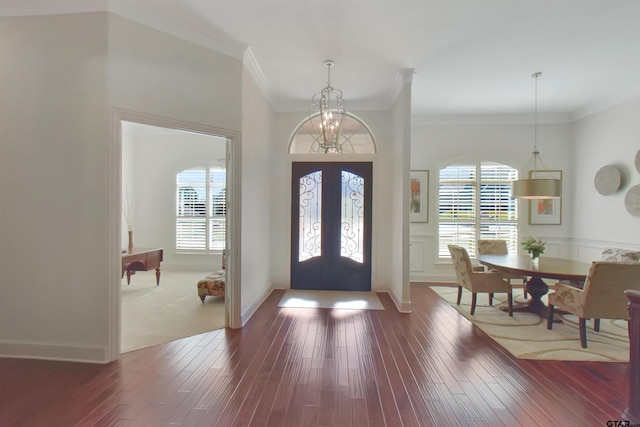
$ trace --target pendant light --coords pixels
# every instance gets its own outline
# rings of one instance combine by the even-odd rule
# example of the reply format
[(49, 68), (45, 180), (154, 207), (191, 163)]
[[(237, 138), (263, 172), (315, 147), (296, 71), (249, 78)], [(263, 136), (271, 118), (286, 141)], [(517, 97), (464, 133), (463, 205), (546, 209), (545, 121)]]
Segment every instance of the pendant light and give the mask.
[[(342, 91), (333, 87), (331, 81), (331, 68), (335, 62), (331, 60), (326, 60), (324, 63), (327, 68), (328, 77), (326, 86), (312, 97), (312, 103), (309, 110), (309, 117), (315, 131), (319, 132), (318, 145), (317, 150), (326, 153), (341, 153), (343, 145), (346, 141), (341, 141), (340, 137), (342, 129), (346, 116), (345, 104), (342, 95)], [(311, 151), (316, 151), (313, 146)]]
[(534, 129), (534, 150), (531, 157), (524, 170), (529, 172), (529, 179), (520, 179), (512, 182), (512, 186), (511, 197), (521, 199), (552, 199), (561, 197), (561, 181), (551, 177), (545, 177), (545, 173), (546, 167), (542, 161), (537, 146), (538, 102), (538, 79), (542, 73), (538, 71), (531, 76), (535, 81), (535, 96)]

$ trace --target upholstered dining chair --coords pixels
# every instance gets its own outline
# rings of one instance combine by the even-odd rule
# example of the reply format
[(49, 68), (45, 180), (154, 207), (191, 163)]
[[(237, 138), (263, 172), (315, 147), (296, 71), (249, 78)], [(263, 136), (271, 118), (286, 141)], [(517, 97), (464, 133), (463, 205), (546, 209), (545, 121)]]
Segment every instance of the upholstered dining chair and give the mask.
[[(490, 239), (477, 240), (477, 253), (481, 255), (483, 254), (500, 255), (508, 255), (508, 249), (506, 240)], [(524, 297), (527, 298), (526, 283), (529, 278), (525, 275), (520, 275), (503, 272), (499, 272), (503, 278), (507, 280), (511, 285), (511, 280), (517, 280), (522, 282), (521, 285), (524, 290)]]
[(490, 271), (479, 272), (473, 270), (470, 258), (466, 249), (456, 245), (448, 245), (449, 251), (452, 257), (453, 264), (456, 275), (458, 287), (458, 292), (456, 304), (459, 305), (461, 301), (462, 291), (463, 287), (472, 293), (472, 301), (470, 314), (474, 316), (477, 298), (477, 292), (490, 293), (489, 304), (492, 304), (492, 294), (502, 292), (507, 293), (509, 311), (509, 316), (513, 316), (513, 309), (512, 288), (510, 284), (507, 280), (502, 279), (500, 274), (496, 272)]
[(631, 262), (640, 262), (640, 251), (636, 251), (616, 248), (605, 248), (601, 254), (601, 261)]
[(586, 319), (594, 319), (594, 331), (599, 333), (600, 325), (600, 319), (629, 319), (629, 314), (627, 308), (627, 299), (624, 293), (625, 290), (640, 290), (640, 262), (593, 261), (582, 289), (563, 283), (556, 284), (555, 292), (548, 294), (549, 312), (547, 327), (551, 331), (553, 324), (553, 316), (555, 308), (578, 316), (580, 340), (583, 348), (587, 348)]
[[(627, 262), (640, 262), (640, 251), (636, 251), (624, 249), (616, 248), (606, 248), (602, 251), (600, 261)], [(562, 284), (569, 285), (580, 288), (583, 288), (584, 284), (584, 281), (576, 282), (571, 282), (564, 280), (560, 280), (559, 283)]]

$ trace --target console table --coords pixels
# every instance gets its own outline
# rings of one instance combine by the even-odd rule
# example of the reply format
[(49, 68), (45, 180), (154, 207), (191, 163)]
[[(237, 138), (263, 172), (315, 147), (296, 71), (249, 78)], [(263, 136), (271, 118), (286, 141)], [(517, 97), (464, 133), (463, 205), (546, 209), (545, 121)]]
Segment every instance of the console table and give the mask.
[(131, 275), (135, 273), (135, 271), (148, 271), (155, 268), (156, 274), (156, 282), (159, 287), (160, 273), (160, 264), (163, 259), (163, 248), (134, 248), (122, 253), (122, 276), (123, 278), (126, 272), (127, 278), (127, 284), (130, 284)]

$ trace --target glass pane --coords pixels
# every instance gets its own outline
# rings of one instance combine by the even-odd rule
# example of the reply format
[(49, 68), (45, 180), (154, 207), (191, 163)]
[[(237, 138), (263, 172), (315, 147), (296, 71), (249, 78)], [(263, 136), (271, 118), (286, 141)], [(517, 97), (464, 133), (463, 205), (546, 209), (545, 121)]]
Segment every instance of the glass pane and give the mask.
[(188, 169), (177, 174), (177, 216), (202, 216), (206, 215), (206, 171), (203, 169)]
[(515, 254), (519, 252), (517, 223), (509, 223), (504, 222), (500, 223), (480, 223), (480, 235), (479, 239), (493, 239), (504, 240), (507, 242), (508, 252)]
[(476, 212), (475, 208), (476, 190), (476, 170), (475, 166), (451, 166), (440, 170), (439, 185), (439, 220), (444, 221), (458, 220), (465, 221), (471, 221), (475, 220)]
[(176, 227), (176, 245), (177, 249), (195, 249), (202, 250), (206, 249), (206, 238), (207, 234), (206, 227), (206, 220), (203, 218), (181, 218), (177, 220)]
[(480, 212), (482, 221), (517, 221), (517, 200), (511, 197), (511, 185), (512, 181), (517, 179), (517, 170), (505, 165), (494, 163), (482, 163), (481, 167)]
[(298, 260), (301, 262), (316, 257), (321, 256), (321, 221), (322, 207), (321, 203), (322, 197), (322, 171), (315, 171), (300, 178), (299, 183), (300, 188), (299, 205), (299, 241)]
[(470, 256), (475, 256), (476, 239), (475, 224), (473, 223), (440, 223), (439, 232), (439, 258), (450, 258), (450, 253), (447, 245), (452, 244), (464, 247), (466, 248)]
[(225, 216), (226, 212), (226, 171), (223, 169), (211, 169), (210, 176), (210, 184), (209, 186), (211, 206), (211, 215), (215, 217)]
[[(340, 142), (342, 145), (342, 153), (376, 153), (375, 143), (369, 129), (357, 118), (347, 115), (345, 119), (340, 137)], [(312, 120), (308, 120), (299, 127), (292, 139), (290, 145), (289, 152), (295, 154), (300, 153), (304, 154), (309, 153), (322, 153), (324, 156), (324, 152), (318, 149), (320, 140), (320, 133), (317, 128), (313, 127)]]
[(225, 241), (226, 234), (225, 230), (226, 224), (225, 218), (215, 218), (210, 221), (209, 224), (210, 229), (209, 234), (210, 238), (209, 245), (209, 249), (214, 250), (222, 250), (226, 248)]
[(364, 262), (363, 242), (364, 236), (364, 179), (360, 176), (354, 174), (347, 171), (342, 171), (341, 178), (342, 185), (341, 200), (341, 256), (349, 258), (360, 263)]

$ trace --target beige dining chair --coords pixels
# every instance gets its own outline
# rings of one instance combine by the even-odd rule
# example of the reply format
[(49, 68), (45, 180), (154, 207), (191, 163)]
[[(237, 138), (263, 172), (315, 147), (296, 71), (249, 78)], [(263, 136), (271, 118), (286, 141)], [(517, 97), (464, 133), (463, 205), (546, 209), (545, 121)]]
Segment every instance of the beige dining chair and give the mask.
[(458, 292), (456, 304), (460, 305), (463, 287), (472, 293), (472, 301), (470, 314), (474, 316), (477, 299), (477, 293), (481, 292), (485, 293), (489, 293), (489, 304), (492, 305), (492, 297), (493, 293), (506, 292), (508, 300), (509, 316), (513, 316), (513, 308), (512, 289), (511, 285), (508, 281), (503, 279), (499, 273), (492, 271), (487, 271), (481, 272), (473, 270), (470, 258), (466, 249), (456, 245), (448, 245), (449, 251), (452, 257), (453, 264), (456, 275), (458, 287)]
[(629, 319), (629, 314), (627, 308), (627, 299), (624, 293), (625, 290), (640, 290), (640, 262), (626, 262), (596, 261), (591, 264), (583, 289), (563, 283), (556, 284), (555, 292), (548, 294), (549, 312), (547, 327), (551, 331), (553, 324), (553, 316), (555, 308), (578, 316), (580, 340), (583, 348), (587, 348), (586, 319), (594, 319), (594, 331), (599, 333), (600, 325), (600, 319)]
[[(616, 248), (606, 248), (602, 251), (600, 261), (630, 262), (640, 262), (640, 251), (636, 251), (624, 249)], [(564, 280), (560, 280), (558, 283), (562, 284), (569, 285), (580, 288), (583, 288), (584, 284), (584, 281), (572, 282)]]
[[(484, 254), (497, 255), (508, 255), (508, 249), (506, 240), (492, 239), (482, 239), (477, 241), (477, 253), (480, 255)], [(529, 278), (525, 275), (521, 275), (504, 272), (499, 272), (503, 278), (513, 285), (511, 281), (515, 280), (523, 282), (517, 285), (522, 287), (524, 291), (524, 297), (527, 298), (526, 283)], [(489, 270), (493, 272), (497, 270)]]

